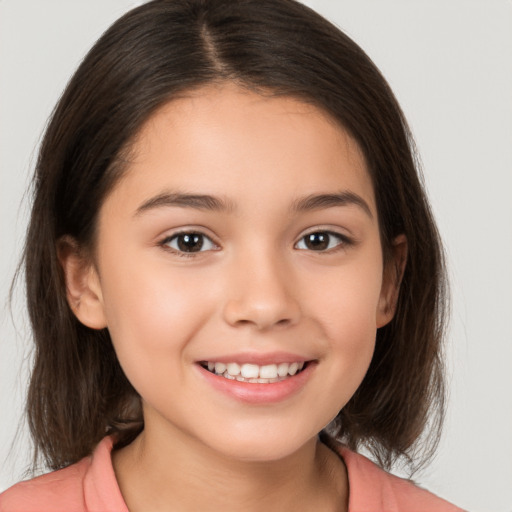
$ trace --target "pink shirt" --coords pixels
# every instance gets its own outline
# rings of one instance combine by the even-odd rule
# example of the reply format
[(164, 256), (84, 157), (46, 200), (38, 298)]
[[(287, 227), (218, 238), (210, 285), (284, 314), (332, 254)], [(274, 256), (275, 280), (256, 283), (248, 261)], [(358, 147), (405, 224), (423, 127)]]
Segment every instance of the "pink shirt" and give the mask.
[[(111, 461), (112, 439), (107, 436), (97, 447), (92, 455), (66, 468), (15, 485), (0, 495), (0, 512), (129, 512), (118, 486)], [(350, 493), (349, 504), (349, 512), (462, 512), (459, 508), (416, 486), (410, 482), (387, 473), (368, 459), (345, 448), (341, 448), (340, 453), (344, 460), (348, 471)]]

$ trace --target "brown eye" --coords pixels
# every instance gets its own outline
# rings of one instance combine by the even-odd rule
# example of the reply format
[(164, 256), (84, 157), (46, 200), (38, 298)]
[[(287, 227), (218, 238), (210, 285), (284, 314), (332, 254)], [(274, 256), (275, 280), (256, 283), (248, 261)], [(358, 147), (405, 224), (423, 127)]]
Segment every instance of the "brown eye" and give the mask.
[(347, 242), (346, 238), (341, 235), (331, 232), (318, 231), (306, 235), (297, 243), (296, 248), (303, 250), (324, 251), (332, 249)]
[(177, 236), (177, 245), (179, 249), (184, 252), (195, 252), (200, 251), (203, 245), (203, 236), (196, 234), (183, 234)]
[(193, 253), (215, 249), (215, 244), (206, 236), (200, 233), (187, 233), (183, 232), (175, 235), (164, 240), (163, 244), (178, 252), (187, 253)]

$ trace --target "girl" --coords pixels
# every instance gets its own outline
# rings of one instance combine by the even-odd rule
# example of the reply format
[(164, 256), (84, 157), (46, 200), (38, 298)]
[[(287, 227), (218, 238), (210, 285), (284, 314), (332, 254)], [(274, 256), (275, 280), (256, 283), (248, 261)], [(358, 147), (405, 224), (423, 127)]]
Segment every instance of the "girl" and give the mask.
[(24, 258), (29, 311), (37, 350), (28, 399), (28, 417), (37, 452), (54, 472), (16, 485), (0, 496), (0, 511), (78, 511), (201, 510), (450, 511), (459, 509), (409, 482), (390, 475), (355, 451), (366, 448), (385, 469), (401, 458), (415, 467), (430, 456), (438, 439), (443, 412), (442, 343), (445, 277), (440, 241), (415, 167), (411, 139), (402, 113), (383, 77), (357, 44), (311, 10), (290, 0), (155, 0), (124, 15), (100, 38), (74, 75), (55, 110), (42, 144), (36, 170), (34, 202)]

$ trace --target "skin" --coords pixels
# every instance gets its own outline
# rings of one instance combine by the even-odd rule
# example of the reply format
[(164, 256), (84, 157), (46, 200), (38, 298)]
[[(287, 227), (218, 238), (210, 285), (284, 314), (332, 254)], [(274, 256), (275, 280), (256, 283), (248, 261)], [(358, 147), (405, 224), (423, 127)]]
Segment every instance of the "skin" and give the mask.
[[(115, 453), (112, 460), (122, 493), (131, 512), (142, 510), (268, 510), (347, 510), (349, 481), (342, 460), (317, 440), (317, 436), (354, 394), (368, 369), (374, 349), (376, 329), (391, 320), (397, 288), (395, 267), (405, 260), (406, 244), (402, 238), (395, 241), (393, 262), (384, 268), (373, 187), (361, 152), (354, 140), (322, 111), (290, 98), (264, 97), (229, 84), (204, 88), (167, 104), (153, 115), (138, 135), (126, 173), (106, 199), (99, 214), (98, 236), (93, 262), (84, 261), (71, 244), (62, 243), (60, 256), (67, 280), (69, 302), (78, 318), (93, 329), (108, 326), (118, 358), (129, 380), (142, 397), (145, 430), (131, 445)], [(215, 361), (227, 354), (271, 354), (284, 351), (313, 362), (307, 379), (293, 394), (273, 403), (247, 403), (214, 388), (202, 375), (197, 361)], [(222, 211), (167, 204), (153, 199), (169, 192), (206, 194), (220, 198), (230, 207)], [(296, 211), (291, 207), (304, 196), (349, 192), (360, 201)], [(180, 231), (204, 233), (202, 251), (180, 256), (175, 235)], [(331, 233), (327, 250), (306, 245), (304, 236), (314, 232)]]

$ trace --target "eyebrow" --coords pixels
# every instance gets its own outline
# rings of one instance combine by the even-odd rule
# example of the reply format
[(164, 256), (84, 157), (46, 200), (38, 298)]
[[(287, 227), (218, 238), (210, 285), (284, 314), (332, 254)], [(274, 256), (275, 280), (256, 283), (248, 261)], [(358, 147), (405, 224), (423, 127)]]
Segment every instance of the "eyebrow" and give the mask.
[[(210, 211), (225, 212), (229, 213), (236, 209), (236, 204), (227, 199), (210, 195), (173, 192), (165, 192), (147, 200), (138, 207), (134, 216), (138, 216), (149, 210), (164, 207), (182, 207)], [(363, 210), (369, 217), (373, 219), (372, 213), (368, 204), (361, 196), (349, 191), (342, 191), (342, 192), (331, 194), (313, 194), (302, 197), (295, 200), (290, 207), (290, 211), (298, 213), (336, 207), (350, 206), (352, 205), (357, 206)]]
[(214, 211), (229, 212), (235, 210), (235, 205), (230, 201), (226, 199), (209, 195), (182, 193), (165, 192), (147, 200), (137, 208), (135, 215), (137, 216), (149, 210), (164, 207), (185, 207), (209, 211)]
[(350, 191), (344, 191), (334, 194), (312, 194), (298, 199), (292, 203), (291, 211), (300, 212), (316, 210), (334, 207), (347, 206), (355, 205), (360, 208), (373, 220), (373, 215), (367, 202), (360, 196)]

